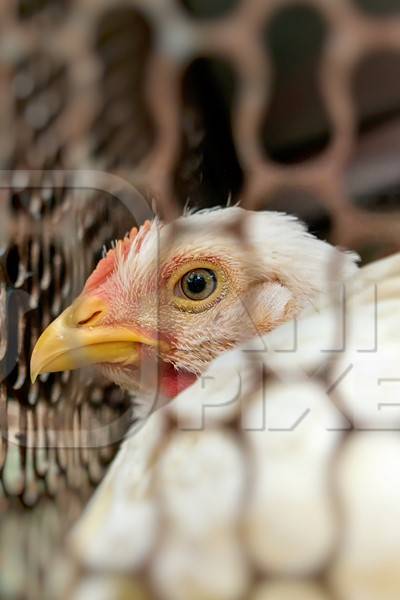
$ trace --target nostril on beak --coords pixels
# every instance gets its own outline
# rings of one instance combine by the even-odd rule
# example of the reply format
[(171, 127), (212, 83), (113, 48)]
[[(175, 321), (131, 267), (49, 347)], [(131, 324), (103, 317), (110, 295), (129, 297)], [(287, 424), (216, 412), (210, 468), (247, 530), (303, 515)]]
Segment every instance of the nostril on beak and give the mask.
[(91, 324), (95, 324), (94, 323), (102, 313), (102, 311), (98, 310), (99, 311), (95, 311), (93, 314), (86, 318), (79, 320), (77, 324), (80, 326)]
[(103, 301), (97, 297), (93, 297), (81, 296), (76, 300), (72, 306), (71, 317), (71, 325), (77, 327), (95, 325), (104, 314), (106, 311), (106, 307)]

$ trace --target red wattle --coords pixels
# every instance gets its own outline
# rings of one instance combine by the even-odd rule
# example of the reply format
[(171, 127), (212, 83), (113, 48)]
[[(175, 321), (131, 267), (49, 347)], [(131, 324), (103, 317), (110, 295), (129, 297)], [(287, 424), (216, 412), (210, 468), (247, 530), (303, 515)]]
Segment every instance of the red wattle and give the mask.
[(160, 378), (160, 390), (167, 398), (172, 399), (196, 381), (197, 377), (195, 374), (188, 372), (176, 371), (172, 365), (166, 365), (163, 369)]

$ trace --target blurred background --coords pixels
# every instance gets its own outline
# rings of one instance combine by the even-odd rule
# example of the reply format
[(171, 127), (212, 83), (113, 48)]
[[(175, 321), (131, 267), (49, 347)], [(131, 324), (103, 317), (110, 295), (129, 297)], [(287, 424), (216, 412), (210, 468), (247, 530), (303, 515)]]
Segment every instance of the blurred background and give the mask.
[[(102, 246), (125, 234), (138, 213), (135, 198), (122, 183), (113, 191), (88, 186), (72, 190), (65, 171), (84, 170), (111, 173), (141, 192), (165, 219), (173, 218), (184, 206), (205, 207), (239, 201), (249, 208), (283, 210), (300, 216), (317, 236), (358, 251), (365, 263), (399, 248), (400, 217), (400, 0), (140, 0), (109, 2), (105, 0), (9, 0), (0, 5), (0, 422), (2, 430), (0, 453), (0, 597), (7, 599), (56, 597), (48, 582), (49, 564), (62, 549), (64, 534), (78, 517), (103, 476), (131, 419), (128, 399), (119, 391), (69, 373), (45, 376), (31, 386), (28, 370), (30, 352), (39, 332), (70, 302), (101, 254)], [(105, 435), (93, 449), (90, 436), (99, 427)], [(65, 568), (60, 557), (58, 564), (60, 583)]]

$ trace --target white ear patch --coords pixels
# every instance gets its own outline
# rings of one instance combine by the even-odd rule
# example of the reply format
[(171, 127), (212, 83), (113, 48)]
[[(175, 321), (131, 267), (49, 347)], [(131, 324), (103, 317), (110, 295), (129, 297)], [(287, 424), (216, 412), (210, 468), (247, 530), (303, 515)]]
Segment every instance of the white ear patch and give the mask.
[(293, 298), (293, 294), (288, 288), (277, 282), (265, 282), (254, 286), (244, 300), (248, 314), (261, 334), (272, 329), (291, 316), (292, 308), (290, 305)]

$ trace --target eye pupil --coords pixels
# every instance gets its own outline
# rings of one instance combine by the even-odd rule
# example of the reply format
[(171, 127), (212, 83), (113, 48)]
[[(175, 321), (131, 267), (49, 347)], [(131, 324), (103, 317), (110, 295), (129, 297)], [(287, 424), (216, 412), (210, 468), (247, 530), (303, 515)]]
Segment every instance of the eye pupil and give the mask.
[(191, 293), (196, 294), (203, 292), (206, 287), (206, 282), (205, 277), (201, 275), (196, 273), (192, 273), (188, 276), (187, 281), (187, 287)]
[(215, 290), (217, 286), (217, 281), (215, 273), (211, 270), (207, 269), (196, 269), (187, 273), (181, 280), (181, 288), (184, 295), (191, 300), (203, 300), (209, 297)]

